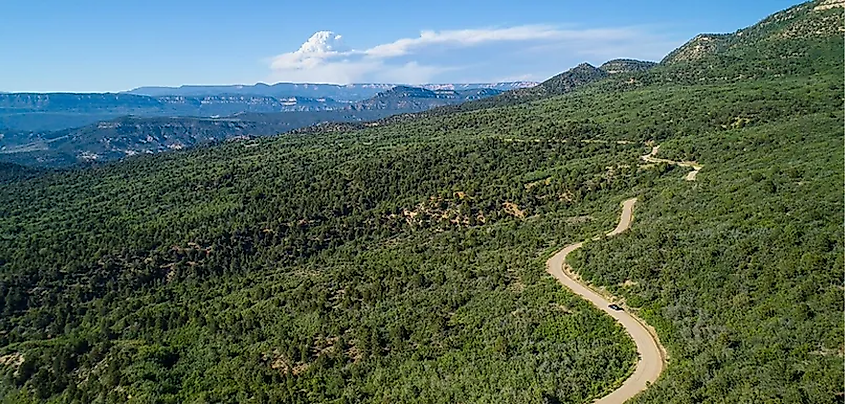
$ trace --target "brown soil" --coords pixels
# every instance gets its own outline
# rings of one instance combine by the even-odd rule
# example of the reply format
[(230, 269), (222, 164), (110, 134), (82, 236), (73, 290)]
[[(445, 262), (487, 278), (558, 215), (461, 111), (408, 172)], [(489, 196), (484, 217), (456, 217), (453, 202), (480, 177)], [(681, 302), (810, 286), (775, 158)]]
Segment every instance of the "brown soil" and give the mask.
[[(605, 297), (581, 281), (572, 271), (565, 261), (567, 255), (582, 246), (585, 242), (578, 242), (565, 247), (547, 261), (547, 271), (562, 284), (573, 292), (589, 301), (621, 324), (635, 342), (639, 358), (634, 372), (623, 382), (621, 386), (609, 394), (599, 399), (594, 403), (613, 404), (622, 404), (655, 382), (666, 366), (666, 358), (665, 349), (660, 343), (653, 329), (628, 310), (618, 311), (608, 308), (612, 301), (616, 302), (620, 300), (612, 296)], [(636, 202), (636, 198), (623, 201), (623, 209), (619, 223), (615, 229), (606, 235), (612, 237), (625, 231), (630, 227), (633, 217), (633, 207)]]

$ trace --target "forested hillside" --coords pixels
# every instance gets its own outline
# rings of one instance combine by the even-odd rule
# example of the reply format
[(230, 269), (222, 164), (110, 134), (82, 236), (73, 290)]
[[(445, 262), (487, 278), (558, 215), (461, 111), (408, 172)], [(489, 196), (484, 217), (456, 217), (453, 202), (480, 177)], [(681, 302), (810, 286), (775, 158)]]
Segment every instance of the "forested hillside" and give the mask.
[[(542, 253), (548, 248), (608, 226), (615, 219), (616, 194), (659, 175), (659, 171), (629, 172), (607, 177), (606, 161), (636, 159), (640, 146), (552, 141), (520, 142), (459, 131), (426, 134), (421, 132), (411, 138), (377, 132), (240, 143), (68, 174), (49, 176), (3, 189), (4, 331), (5, 355), (23, 354), (27, 361), (5, 376), (10, 386), (23, 386), (40, 398), (62, 395), (87, 402), (100, 395), (117, 402), (133, 397), (152, 397), (179, 402), (197, 398), (239, 402), (253, 396), (285, 401), (374, 400), (490, 401), (505, 386), (512, 386), (509, 401), (541, 402), (546, 396), (581, 401), (606, 391), (629, 372), (634, 359), (633, 347), (615, 324), (541, 275)], [(542, 185), (548, 171), (560, 179), (556, 185)], [(448, 125), (462, 126), (467, 122), (461, 116)], [(441, 381), (437, 374), (462, 376)], [(594, 219), (584, 213), (605, 212)], [(525, 188), (540, 181), (530, 194)]]
[(692, 185), (672, 180), (645, 194), (638, 207), (638, 224), (628, 236), (588, 247), (573, 262), (589, 280), (608, 287), (641, 311), (648, 322), (655, 325), (673, 357), (667, 375), (643, 396), (640, 402), (803, 402), (820, 403), (841, 401), (843, 385), (843, 274), (842, 129), (843, 115), (839, 112), (809, 114), (792, 120), (760, 124), (751, 128), (684, 137), (663, 145), (680, 155), (693, 156), (708, 163)]
[[(811, 3), (789, 10), (790, 19), (754, 27), (715, 55), (612, 75), (563, 95), (515, 105), (404, 116), (358, 127), (321, 127), (308, 132), (194, 149), (85, 169), (39, 173), (12, 165), (0, 185), (0, 394), (2, 402), (258, 402), (439, 402), (588, 402), (614, 389), (631, 373), (638, 357), (632, 341), (614, 321), (558, 285), (544, 270), (544, 260), (565, 244), (590, 238), (615, 224), (620, 200), (638, 196), (634, 225), (625, 235), (589, 242), (569, 260), (588, 281), (619, 296), (656, 329), (670, 356), (666, 373), (634, 402), (651, 403), (839, 402), (843, 396), (843, 252), (842, 39), (836, 30), (843, 25), (841, 9), (818, 9)], [(697, 161), (704, 166), (694, 181), (685, 181), (686, 168), (640, 160), (657, 143), (662, 157)], [(778, 60), (767, 56), (800, 48), (808, 51)], [(815, 27), (798, 40), (781, 32), (803, 32), (807, 23)]]

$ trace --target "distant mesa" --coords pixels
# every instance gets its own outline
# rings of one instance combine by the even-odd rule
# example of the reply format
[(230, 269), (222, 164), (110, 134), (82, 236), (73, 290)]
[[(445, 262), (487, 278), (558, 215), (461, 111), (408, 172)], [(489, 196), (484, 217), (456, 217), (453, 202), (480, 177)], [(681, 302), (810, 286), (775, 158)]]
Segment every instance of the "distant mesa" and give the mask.
[[(330, 98), (342, 102), (352, 102), (361, 101), (375, 96), (379, 93), (397, 87), (408, 87), (407, 85), (375, 83), (359, 83), (342, 85), (332, 84), (297, 83), (278, 83), (271, 85), (260, 83), (253, 85), (230, 85), (216, 86), (188, 85), (177, 87), (140, 87), (124, 93), (149, 96), (186, 96), (231, 95), (235, 94), (277, 97), (289, 97), (296, 96), (318, 98)], [(476, 89), (490, 89), (502, 91), (535, 86), (539, 83), (528, 81), (515, 81), (513, 82), (421, 84), (413, 87), (423, 88), (429, 90), (449, 90), (462, 91)]]
[[(541, 83), (518, 81), (494, 83), (446, 83), (415, 86), (373, 83), (336, 84), (289, 83), (213, 86), (143, 87), (119, 94), (23, 93), (0, 93), (1, 157), (33, 155), (46, 152), (77, 156), (85, 149), (105, 159), (131, 152), (155, 152), (172, 148), (178, 138), (179, 147), (245, 135), (265, 135), (294, 130), (343, 130), (363, 126), (362, 121), (383, 118), (382, 124), (424, 115), (428, 116), (519, 104), (565, 95), (588, 86), (596, 92), (622, 91), (640, 86), (675, 85), (728, 82), (801, 74), (807, 76), (841, 68), (844, 0), (819, 0), (802, 4), (776, 13), (749, 27), (728, 34), (700, 34), (667, 55), (660, 63), (630, 59), (613, 59), (598, 66), (582, 63)], [(148, 119), (134, 124), (144, 130), (132, 134), (118, 118), (131, 115)], [(167, 133), (167, 141), (155, 139), (161, 133)], [(181, 117), (172, 122), (157, 118)], [(30, 162), (16, 157), (13, 162)], [(210, 121), (208, 117), (228, 117)]]
[[(251, 95), (184, 96), (180, 95), (146, 96), (131, 94), (0, 94), (0, 125), (5, 126), (5, 121), (20, 126), (29, 125), (28, 129), (5, 133), (0, 140), (0, 158), (17, 163), (48, 166), (66, 166), (81, 162), (89, 163), (113, 160), (130, 156), (178, 150), (210, 142), (253, 136), (267, 136), (328, 122), (341, 123), (374, 120), (397, 114), (424, 111), (438, 106), (451, 105), (501, 94), (500, 89), (478, 88), (458, 91), (449, 89), (432, 90), (408, 86), (391, 86), (373, 97), (359, 102), (339, 102), (329, 98), (315, 98), (298, 96), (278, 97)], [(77, 124), (76, 128), (61, 127), (49, 128), (51, 124), (64, 125)]]

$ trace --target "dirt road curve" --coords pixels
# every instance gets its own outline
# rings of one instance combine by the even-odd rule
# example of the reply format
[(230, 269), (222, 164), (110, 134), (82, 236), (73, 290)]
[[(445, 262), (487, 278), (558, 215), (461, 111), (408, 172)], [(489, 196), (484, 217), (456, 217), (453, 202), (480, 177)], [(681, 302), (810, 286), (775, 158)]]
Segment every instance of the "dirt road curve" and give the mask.
[(641, 159), (647, 162), (654, 163), (664, 163), (677, 165), (683, 167), (689, 167), (693, 169), (693, 170), (685, 176), (685, 180), (690, 181), (695, 181), (696, 176), (703, 166), (693, 161), (683, 161), (679, 162), (666, 159), (661, 159), (655, 157), (659, 150), (660, 146), (653, 146), (651, 152), (648, 154), (641, 156)]
[[(593, 403), (606, 404), (621, 404), (645, 389), (659, 377), (665, 366), (665, 351), (650, 328), (641, 320), (627, 311), (614, 311), (607, 306), (612, 303), (579, 281), (565, 262), (566, 256), (583, 245), (583, 241), (565, 247), (547, 261), (547, 271), (561, 283), (575, 293), (581, 296), (612, 317), (622, 325), (635, 342), (639, 358), (635, 372), (617, 389)], [(634, 198), (623, 202), (623, 209), (619, 223), (615, 229), (606, 235), (609, 237), (622, 233), (631, 226), (633, 207), (638, 199)]]

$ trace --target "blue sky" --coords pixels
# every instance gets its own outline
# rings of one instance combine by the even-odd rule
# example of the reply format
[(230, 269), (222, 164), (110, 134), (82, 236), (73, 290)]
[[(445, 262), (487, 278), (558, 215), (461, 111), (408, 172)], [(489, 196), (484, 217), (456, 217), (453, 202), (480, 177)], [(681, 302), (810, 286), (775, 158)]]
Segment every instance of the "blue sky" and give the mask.
[(149, 0), (1, 0), (0, 9), (0, 91), (120, 91), (144, 85), (223, 84), (290, 81), (299, 82), (384, 82), (416, 84), (426, 82), (475, 82), (544, 79), (584, 61), (596, 64), (618, 57), (656, 60), (700, 32), (732, 32), (798, 2), (778, 0), (639, 1), (497, 0), (355, 1)]

